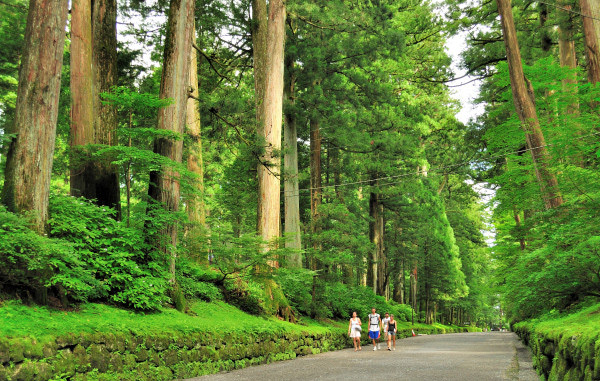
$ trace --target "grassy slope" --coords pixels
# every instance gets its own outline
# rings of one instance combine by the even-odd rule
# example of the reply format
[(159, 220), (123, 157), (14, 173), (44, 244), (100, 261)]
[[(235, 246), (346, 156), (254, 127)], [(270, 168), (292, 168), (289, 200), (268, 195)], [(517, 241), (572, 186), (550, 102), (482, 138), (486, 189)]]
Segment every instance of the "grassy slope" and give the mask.
[[(298, 330), (312, 332), (322, 332), (333, 327), (314, 321), (306, 321), (300, 324), (292, 324), (272, 318), (268, 319), (247, 314), (230, 305), (221, 302), (213, 303), (198, 302), (192, 305), (190, 314), (181, 313), (173, 309), (166, 309), (158, 313), (144, 314), (100, 304), (85, 304), (77, 311), (60, 311), (42, 307), (29, 307), (14, 303), (5, 303), (0, 309), (0, 337), (15, 337), (32, 336), (40, 339), (46, 336), (57, 336), (65, 333), (130, 331), (135, 333), (170, 332), (224, 331), (236, 326), (238, 330), (266, 331), (283, 331)], [(338, 323), (334, 326), (339, 329), (342, 325)]]
[(514, 328), (525, 326), (534, 331), (542, 332), (549, 337), (553, 338), (557, 338), (562, 335), (574, 336), (589, 335), (596, 336), (600, 340), (600, 303), (571, 314), (561, 315), (548, 315), (534, 320), (517, 323)]
[[(31, 307), (8, 301), (0, 307), (0, 337), (13, 338), (28, 336), (40, 339), (54, 337), (67, 333), (123, 331), (137, 333), (170, 332), (227, 331), (234, 327), (238, 330), (246, 330), (255, 332), (266, 331), (301, 331), (319, 333), (332, 329), (345, 329), (347, 322), (320, 322), (304, 318), (296, 325), (273, 318), (259, 317), (247, 314), (232, 306), (221, 302), (212, 303), (198, 302), (191, 305), (191, 313), (185, 314), (172, 309), (164, 309), (160, 313), (144, 314), (100, 304), (84, 304), (76, 311), (62, 311), (41, 307)], [(398, 329), (431, 330), (432, 326), (416, 323), (413, 328), (410, 322), (398, 322)], [(435, 328), (446, 330), (451, 327), (436, 323)]]

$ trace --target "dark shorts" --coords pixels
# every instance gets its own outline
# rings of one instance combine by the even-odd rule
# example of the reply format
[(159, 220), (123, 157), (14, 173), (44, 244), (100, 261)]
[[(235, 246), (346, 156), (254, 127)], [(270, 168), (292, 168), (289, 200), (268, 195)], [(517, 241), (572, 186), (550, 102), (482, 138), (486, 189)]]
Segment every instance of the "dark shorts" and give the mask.
[(369, 338), (374, 339), (378, 339), (380, 336), (380, 332), (378, 331), (369, 331)]

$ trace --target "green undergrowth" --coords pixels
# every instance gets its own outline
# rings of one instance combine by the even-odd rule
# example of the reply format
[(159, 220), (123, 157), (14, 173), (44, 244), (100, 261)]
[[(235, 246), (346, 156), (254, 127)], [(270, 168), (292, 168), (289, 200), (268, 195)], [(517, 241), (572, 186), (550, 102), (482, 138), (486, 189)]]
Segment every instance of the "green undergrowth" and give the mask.
[(532, 348), (534, 366), (541, 375), (547, 379), (554, 380), (595, 380), (600, 379), (600, 303), (569, 314), (555, 312), (551, 312), (537, 319), (521, 322), (514, 325), (513, 330)]

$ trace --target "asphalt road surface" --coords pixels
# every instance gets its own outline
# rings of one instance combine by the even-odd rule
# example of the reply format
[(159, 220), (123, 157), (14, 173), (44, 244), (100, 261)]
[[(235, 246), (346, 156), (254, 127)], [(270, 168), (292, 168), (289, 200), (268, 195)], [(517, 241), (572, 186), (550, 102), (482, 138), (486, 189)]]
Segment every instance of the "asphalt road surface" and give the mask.
[(252, 380), (355, 380), (360, 379), (413, 380), (445, 380), (476, 381), (499, 380), (528, 380), (535, 381), (539, 379), (532, 367), (530, 350), (522, 344), (514, 333), (489, 332), (487, 333), (472, 333), (420, 336), (397, 340), (396, 351), (387, 351), (384, 343), (379, 344), (381, 350), (373, 351), (373, 346), (363, 346), (362, 351), (355, 352), (353, 348), (310, 356), (201, 377), (189, 380), (213, 381)]

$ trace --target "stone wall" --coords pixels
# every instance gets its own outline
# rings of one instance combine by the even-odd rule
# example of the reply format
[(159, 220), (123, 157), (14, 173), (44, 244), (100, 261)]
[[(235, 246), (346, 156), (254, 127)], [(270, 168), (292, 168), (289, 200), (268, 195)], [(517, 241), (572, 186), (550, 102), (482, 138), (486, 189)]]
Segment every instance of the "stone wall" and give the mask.
[(598, 332), (586, 334), (572, 335), (556, 332), (549, 332), (545, 333), (533, 330), (529, 326), (522, 324), (516, 327), (515, 331), (523, 341), (527, 345), (532, 349), (533, 364), (536, 369), (545, 379), (556, 380), (600, 380), (600, 337)]

